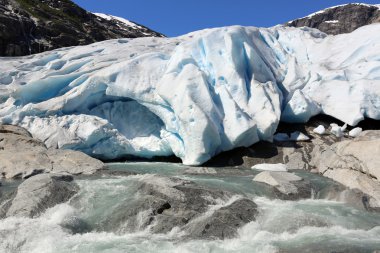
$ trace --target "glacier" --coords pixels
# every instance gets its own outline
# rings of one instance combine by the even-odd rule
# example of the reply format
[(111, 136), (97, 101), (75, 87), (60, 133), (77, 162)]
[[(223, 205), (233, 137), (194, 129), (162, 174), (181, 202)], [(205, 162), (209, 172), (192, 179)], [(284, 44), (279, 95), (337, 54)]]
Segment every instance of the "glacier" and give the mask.
[(113, 159), (129, 156), (148, 157), (176, 155), (187, 165), (199, 165), (221, 152), (244, 146), (249, 146), (261, 140), (271, 141), (280, 121), (295, 123), (306, 122), (313, 116), (320, 114), (330, 115), (354, 127), (366, 117), (380, 120), (380, 24), (375, 24), (363, 27), (349, 34), (329, 36), (315, 29), (277, 26), (269, 28), (243, 27), (237, 26), (208, 29), (173, 38), (146, 38), (110, 40), (85, 46), (65, 48), (26, 57), (0, 58), (0, 123), (23, 126), (49, 147), (79, 150), (98, 158)]

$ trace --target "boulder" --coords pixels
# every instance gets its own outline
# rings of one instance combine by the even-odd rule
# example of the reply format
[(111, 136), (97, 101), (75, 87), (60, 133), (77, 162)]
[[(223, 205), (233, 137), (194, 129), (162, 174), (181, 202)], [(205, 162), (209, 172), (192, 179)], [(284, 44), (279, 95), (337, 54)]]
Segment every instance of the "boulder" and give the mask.
[(282, 172), (265, 171), (260, 173), (254, 177), (253, 181), (263, 183), (273, 187), (277, 196), (281, 199), (288, 200), (293, 200), (305, 198), (311, 198), (312, 194), (312, 186), (309, 182), (298, 176), (292, 173)]
[(93, 174), (98, 171), (102, 169), (104, 166), (103, 162), (93, 158), (81, 152), (77, 151), (69, 150), (50, 149), (46, 152), (51, 161), (52, 165), (52, 171), (55, 173), (67, 173), (73, 175), (77, 175), (81, 174), (88, 175)]
[(0, 133), (11, 133), (28, 137), (32, 137), (30, 133), (25, 129), (21, 127), (17, 126), (9, 125), (0, 125)]
[(31, 176), (45, 172), (68, 173), (73, 175), (84, 174), (92, 174), (104, 167), (104, 164), (100, 161), (78, 151), (53, 149), (48, 149), (43, 142), (35, 139), (24, 129), (20, 127), (7, 125), (0, 125), (0, 176), (8, 179), (23, 178), (25, 179)]
[(0, 215), (7, 217), (15, 216), (18, 217), (30, 217), (32, 218), (37, 217), (47, 209), (61, 203), (68, 201), (72, 196), (78, 192), (79, 188), (73, 181), (73, 177), (68, 175), (50, 174), (40, 174), (30, 178), (21, 183), (14, 194), (7, 200), (2, 203), (0, 209)]
[(352, 189), (358, 189), (370, 196), (370, 206), (374, 208), (380, 208), (380, 156), (380, 131), (373, 130), (371, 131), (364, 131), (355, 139), (338, 142), (325, 149), (317, 159), (314, 159), (315, 165), (321, 174), (334, 180)]
[(233, 194), (229, 192), (208, 188), (200, 186), (193, 182), (177, 178), (173, 178), (154, 175), (148, 175), (139, 181), (135, 198), (127, 203), (122, 203), (109, 215), (99, 222), (99, 226), (95, 229), (120, 233), (141, 231), (148, 228), (152, 233), (168, 233), (176, 227), (185, 232), (183, 237), (188, 238), (207, 239), (216, 238), (221, 239), (230, 238), (236, 235), (237, 229), (249, 222), (254, 220), (257, 213), (256, 204), (252, 201), (245, 198), (237, 199), (231, 203), (228, 201), (232, 199)]
[(191, 237), (201, 239), (227, 239), (236, 236), (237, 229), (250, 222), (255, 220), (255, 218), (258, 213), (257, 209), (257, 205), (252, 201), (245, 198), (239, 199), (234, 201), (234, 202), (215, 211), (210, 215), (201, 218), (195, 222), (189, 224), (186, 229), (188, 233)]
[(368, 195), (357, 189), (349, 189), (345, 187), (341, 184), (339, 184), (337, 188), (336, 185), (332, 187), (328, 187), (326, 192), (328, 193), (323, 196), (324, 200), (325, 199), (341, 202), (345, 203), (358, 209), (367, 210), (374, 210), (374, 209), (370, 207), (370, 198)]

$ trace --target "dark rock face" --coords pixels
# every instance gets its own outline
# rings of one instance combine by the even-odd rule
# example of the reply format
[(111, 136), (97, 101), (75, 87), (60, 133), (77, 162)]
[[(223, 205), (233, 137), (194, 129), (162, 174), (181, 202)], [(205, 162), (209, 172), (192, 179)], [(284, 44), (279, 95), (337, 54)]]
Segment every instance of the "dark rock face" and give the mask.
[(115, 19), (108, 20), (97, 16), (84, 10), (69, 0), (5, 0), (0, 0), (0, 56), (19, 56), (32, 54), (63, 47), (82, 45), (86, 45), (92, 43), (109, 39), (124, 38), (131, 38), (152, 36), (157, 37), (163, 37), (163, 35), (153, 31), (141, 25), (134, 27), (129, 26), (122, 22)]
[[(176, 227), (185, 232), (184, 237), (188, 238), (203, 239), (220, 239), (231, 238), (235, 236), (238, 229), (244, 225), (254, 220), (258, 213), (256, 204), (249, 199), (243, 197), (235, 200), (231, 200), (232, 194), (228, 192), (219, 190), (206, 188), (198, 185), (193, 182), (181, 179), (152, 175), (140, 181), (137, 191), (135, 199), (122, 204), (117, 208), (107, 217), (98, 223), (96, 230), (105, 231), (112, 231), (117, 233), (134, 232), (149, 228), (152, 233), (167, 233)], [(227, 204), (219, 206), (221, 202), (225, 202)]]
[(320, 12), (311, 15), (307, 17), (302, 18), (291, 21), (286, 24), (287, 26), (296, 27), (307, 27), (316, 28), (325, 33), (335, 35), (345, 33), (349, 33), (355, 30), (360, 27), (371, 24), (380, 22), (380, 11), (379, 7), (375, 6), (368, 5), (362, 4), (348, 4), (345, 5), (329, 8)]

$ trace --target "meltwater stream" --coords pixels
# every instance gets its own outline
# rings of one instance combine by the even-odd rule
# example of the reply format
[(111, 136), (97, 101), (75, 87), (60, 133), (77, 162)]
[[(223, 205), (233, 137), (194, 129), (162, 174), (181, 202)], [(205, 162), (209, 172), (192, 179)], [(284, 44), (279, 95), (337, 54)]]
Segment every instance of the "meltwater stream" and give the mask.
[[(127, 164), (110, 164), (109, 168), (113, 173), (85, 178), (75, 179), (81, 191), (67, 203), (58, 205), (48, 210), (41, 216), (35, 219), (11, 217), (0, 221), (0, 252), (50, 253), (79, 252), (91, 253), (100, 252), (120, 253), (129, 252), (176, 252), (180, 253), (193, 252), (330, 252), (375, 252), (380, 249), (380, 214), (365, 211), (340, 201), (326, 200), (330, 188), (334, 188), (334, 183), (327, 179), (304, 172), (295, 172), (317, 184), (319, 188), (313, 199), (294, 201), (276, 200), (265, 186), (251, 182), (255, 172), (239, 169), (224, 169), (223, 173), (203, 174), (186, 173), (187, 167), (173, 164), (157, 163), (129, 163)], [(182, 240), (183, 231), (175, 229), (166, 234), (153, 234), (147, 229), (138, 229), (133, 232), (124, 232), (123, 227), (116, 230), (109, 229), (107, 219), (121, 203), (127, 203), (136, 197), (137, 182), (150, 174), (159, 174), (165, 176), (184, 178), (209, 187), (230, 191), (237, 195), (243, 194), (258, 204), (259, 214), (254, 222), (250, 222), (239, 230), (236, 238), (223, 240)], [(13, 187), (5, 183), (3, 187)]]

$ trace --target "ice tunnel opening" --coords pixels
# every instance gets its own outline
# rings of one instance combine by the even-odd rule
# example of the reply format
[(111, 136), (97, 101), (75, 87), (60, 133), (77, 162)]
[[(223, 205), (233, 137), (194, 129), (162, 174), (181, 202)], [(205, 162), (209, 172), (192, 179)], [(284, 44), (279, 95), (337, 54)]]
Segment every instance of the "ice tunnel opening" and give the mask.
[(89, 112), (89, 115), (96, 116), (106, 120), (110, 123), (125, 137), (130, 140), (140, 137), (146, 137), (153, 136), (160, 137), (160, 131), (165, 128), (164, 122), (155, 114), (146, 107), (132, 99), (124, 99), (120, 100), (112, 100), (104, 101), (92, 107)]
[[(78, 109), (74, 114), (84, 115), (100, 118), (109, 124), (100, 128), (118, 132), (115, 134), (107, 135), (99, 142), (90, 148), (89, 152), (83, 151), (93, 156), (105, 161), (111, 161), (127, 159), (139, 160), (140, 159), (149, 159), (163, 157), (172, 157), (174, 154), (171, 145), (166, 138), (169, 132), (166, 130), (166, 126), (162, 119), (147, 107), (141, 103), (133, 99), (126, 97), (118, 97), (107, 95), (98, 98), (97, 102), (86, 106), (77, 108)], [(113, 146), (110, 152), (107, 151), (105, 154), (97, 152), (97, 148), (104, 151), (105, 146), (112, 144)]]

